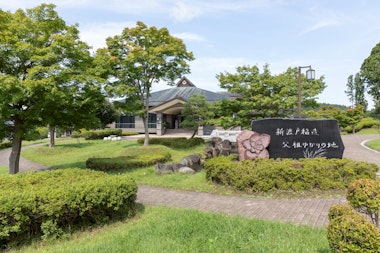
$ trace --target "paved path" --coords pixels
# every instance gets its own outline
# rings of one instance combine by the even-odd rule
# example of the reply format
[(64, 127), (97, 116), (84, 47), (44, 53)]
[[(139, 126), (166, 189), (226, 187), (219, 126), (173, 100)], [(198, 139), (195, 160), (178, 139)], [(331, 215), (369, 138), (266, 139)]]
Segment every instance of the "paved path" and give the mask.
[[(210, 212), (217, 212), (232, 215), (239, 215), (251, 218), (256, 218), (268, 220), (287, 222), (303, 225), (307, 225), (315, 227), (326, 226), (328, 223), (328, 211), (331, 205), (346, 202), (345, 197), (335, 198), (295, 199), (279, 199), (226, 196), (188, 191), (178, 190), (172, 190), (155, 187), (139, 185), (137, 202), (146, 205), (153, 205), (193, 209)], [(360, 144), (366, 140), (380, 138), (380, 135), (351, 135), (342, 137), (345, 147), (344, 157), (360, 161), (366, 161), (375, 163), (380, 166), (380, 153), (369, 150)], [(20, 163), (21, 171), (25, 171), (29, 168), (40, 169), (44, 168), (23, 159)], [(4, 166), (8, 165), (9, 150), (4, 150), (0, 152), (0, 164)]]
[[(19, 168), (20, 172), (46, 170), (47, 168), (46, 166), (27, 160), (22, 157), (20, 157)], [(11, 149), (7, 149), (3, 150), (0, 150), (0, 165), (5, 167), (9, 167), (9, 158), (11, 151)], [(22, 147), (22, 151), (23, 150), (37, 146), (35, 145), (31, 146), (28, 146)], [(39, 145), (44, 145), (42, 144), (36, 144)]]

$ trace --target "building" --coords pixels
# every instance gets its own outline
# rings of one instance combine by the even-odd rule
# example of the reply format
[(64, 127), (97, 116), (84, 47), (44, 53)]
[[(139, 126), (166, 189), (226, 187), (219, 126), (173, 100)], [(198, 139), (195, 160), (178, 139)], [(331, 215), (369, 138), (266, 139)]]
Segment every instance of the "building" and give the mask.
[[(196, 94), (201, 94), (205, 96), (207, 102), (211, 104), (222, 99), (231, 99), (228, 95), (213, 92), (198, 88), (189, 80), (185, 77), (182, 77), (177, 83), (175, 87), (151, 93), (151, 97), (149, 99), (149, 114), (148, 123), (149, 133), (154, 133), (158, 135), (163, 135), (166, 129), (176, 129), (180, 128), (180, 124), (184, 118), (181, 112), (185, 104), (191, 95)], [(144, 133), (144, 129), (143, 120), (137, 116), (133, 115), (122, 115), (113, 125), (114, 128), (120, 128), (127, 132), (135, 132)], [(203, 135), (202, 131), (197, 134)]]

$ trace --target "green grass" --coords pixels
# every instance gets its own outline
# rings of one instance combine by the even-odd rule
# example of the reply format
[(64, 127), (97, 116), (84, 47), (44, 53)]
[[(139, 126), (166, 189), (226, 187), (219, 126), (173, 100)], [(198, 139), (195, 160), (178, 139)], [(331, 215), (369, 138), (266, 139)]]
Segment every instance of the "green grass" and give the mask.
[[(42, 164), (51, 168), (69, 168), (74, 167), (85, 168), (85, 162), (90, 157), (114, 157), (152, 151), (156, 148), (167, 149), (172, 154), (172, 161), (179, 162), (185, 156), (200, 152), (205, 148), (205, 144), (189, 149), (173, 149), (159, 145), (151, 145), (144, 147), (135, 141), (121, 141), (117, 142), (99, 141), (72, 140), (72, 141), (57, 144), (54, 148), (50, 148), (46, 145), (24, 150), (22, 152), (23, 157), (32, 161)], [(136, 180), (138, 184), (152, 185), (170, 188), (190, 190), (206, 192), (220, 192), (232, 194), (232, 190), (224, 187), (217, 187), (205, 179), (205, 174), (203, 171), (196, 174), (175, 174), (160, 176), (156, 174), (154, 166), (133, 169), (131, 170), (118, 170), (110, 173), (127, 173)]]
[(367, 142), (366, 141), (366, 146), (367, 146), (372, 149), (379, 151), (380, 151), (380, 139), (373, 139), (375, 140), (371, 140)]
[(161, 207), (142, 207), (142, 208), (134, 219), (123, 222), (118, 222), (88, 231), (75, 233), (68, 238), (55, 241), (34, 243), (33, 245), (8, 252), (22, 252), (26, 253), (43, 252), (47, 253), (60, 252), (74, 252), (78, 253), (87, 252), (137, 252), (147, 253), (154, 252), (265, 252), (294, 253), (298, 252), (319, 253), (330, 253), (325, 228), (313, 228), (305, 226), (299, 226), (287, 223), (280, 223), (212, 213), (206, 213), (198, 211)]
[(0, 175), (5, 175), (9, 173), (9, 169), (7, 167), (1, 166), (0, 167)]
[[(160, 145), (149, 145), (147, 148), (135, 141), (114, 141), (92, 140), (74, 140), (58, 143), (53, 149), (45, 145), (29, 149), (25, 149), (21, 152), (23, 157), (32, 161), (54, 168), (65, 168), (74, 167), (85, 168), (85, 161), (91, 157), (112, 157), (125, 156), (129, 155), (132, 156), (143, 153), (153, 152), (158, 148), (161, 150), (167, 150), (171, 153), (173, 161), (178, 162), (185, 156), (202, 151), (205, 147), (205, 145), (201, 145), (190, 149), (173, 149)], [(119, 173), (124, 171), (118, 171)]]
[(361, 130), (358, 132), (357, 133), (357, 134), (362, 135), (374, 134), (378, 134), (380, 133), (380, 129), (376, 127), (371, 127), (373, 128), (365, 128)]

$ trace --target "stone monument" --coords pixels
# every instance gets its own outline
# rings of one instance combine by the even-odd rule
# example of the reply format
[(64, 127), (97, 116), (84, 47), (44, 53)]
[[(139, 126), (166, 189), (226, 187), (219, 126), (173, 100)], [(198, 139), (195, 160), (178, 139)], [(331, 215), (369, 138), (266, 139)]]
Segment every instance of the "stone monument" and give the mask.
[(268, 147), (269, 156), (272, 158), (314, 158), (318, 157), (335, 158), (343, 158), (344, 146), (341, 138), (339, 128), (336, 120), (307, 120), (285, 119), (264, 119), (262, 120), (256, 120), (252, 121), (252, 131), (270, 135), (270, 143)]

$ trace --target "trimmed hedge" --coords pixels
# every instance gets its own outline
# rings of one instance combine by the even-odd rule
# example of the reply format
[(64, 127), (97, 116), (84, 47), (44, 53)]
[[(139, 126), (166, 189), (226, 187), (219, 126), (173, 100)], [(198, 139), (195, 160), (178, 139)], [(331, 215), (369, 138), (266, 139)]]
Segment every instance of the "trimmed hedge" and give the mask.
[(242, 161), (236, 161), (238, 156), (231, 156), (225, 157), (221, 156), (208, 160), (204, 165), (207, 179), (215, 183), (227, 185), (239, 190), (255, 192), (265, 192), (273, 190), (291, 190), (296, 191), (318, 189), (322, 190), (337, 189), (342, 189), (346, 188), (349, 182), (361, 178), (375, 179), (377, 170), (380, 168), (375, 164), (364, 162), (358, 162), (348, 159), (328, 159), (322, 158), (293, 160), (295, 159), (257, 159), (253, 161), (246, 160)]
[(327, 235), (330, 247), (335, 252), (356, 252), (360, 253), (365, 252), (372, 253), (376, 253), (380, 252), (380, 233), (378, 229), (363, 216), (355, 212), (355, 211), (351, 206), (338, 204), (331, 207), (328, 214), (330, 222), (327, 229)]
[[(204, 139), (200, 138), (191, 138), (187, 139), (186, 137), (177, 137), (173, 138), (149, 138), (149, 143), (151, 144), (155, 144), (162, 145), (173, 148), (181, 148), (179, 149), (185, 148), (189, 148), (200, 145), (205, 143)], [(140, 144), (143, 144), (145, 139), (141, 138), (136, 141)]]
[(134, 216), (135, 210), (135, 202), (137, 194), (137, 185), (132, 179), (126, 176), (119, 176), (109, 175), (103, 172), (80, 169), (59, 170), (29, 173), (21, 173), (14, 175), (0, 176), (0, 248), (18, 244), (23, 241), (39, 235), (43, 238), (59, 237), (66, 231), (87, 225), (103, 223), (113, 218)]
[(73, 138), (84, 138), (87, 140), (91, 140), (102, 139), (111, 135), (115, 135), (120, 136), (122, 135), (122, 129), (104, 129), (102, 130), (94, 130), (86, 131), (84, 130), (80, 132), (75, 132), (70, 136)]
[(171, 160), (171, 154), (168, 152), (163, 152), (159, 153), (143, 153), (139, 155), (135, 156), (125, 156), (110, 158), (89, 158), (86, 162), (86, 167), (90, 169), (104, 171), (109, 171), (119, 169), (131, 169), (150, 166), (159, 163), (163, 163)]

